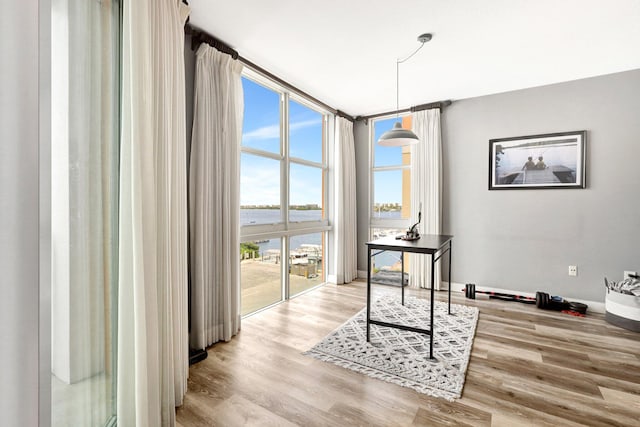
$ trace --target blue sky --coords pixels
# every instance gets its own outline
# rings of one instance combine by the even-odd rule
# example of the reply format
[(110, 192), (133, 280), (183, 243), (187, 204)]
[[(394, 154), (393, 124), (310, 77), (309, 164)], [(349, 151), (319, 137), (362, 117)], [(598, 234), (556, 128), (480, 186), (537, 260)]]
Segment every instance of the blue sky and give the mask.
[[(385, 166), (396, 166), (402, 164), (402, 147), (389, 147), (381, 146), (376, 143), (374, 145), (374, 166), (378, 167)], [(383, 133), (391, 129), (396, 121), (398, 121), (395, 117), (391, 118), (375, 121), (374, 136), (374, 141), (377, 141)]]
[[(402, 171), (397, 170), (391, 171), (379, 171), (374, 173), (374, 203), (396, 203), (401, 204), (402, 200)], [(397, 166), (402, 164), (402, 147), (385, 147), (374, 143), (374, 167)], [(382, 134), (392, 128), (397, 119), (395, 117), (387, 119), (379, 120), (374, 122), (374, 141), (377, 141)]]
[[(243, 87), (245, 100), (242, 145), (275, 153), (280, 153), (280, 98), (278, 94), (243, 77)], [(280, 178), (278, 161), (244, 153), (241, 157), (241, 205), (280, 204)], [(294, 101), (290, 101), (289, 108), (290, 124), (289, 128), (290, 148), (290, 156), (320, 163), (322, 162), (322, 114), (308, 108)], [(296, 164), (292, 164), (290, 168), (291, 173), (290, 186), (291, 191), (290, 200), (291, 204), (322, 204), (322, 192), (321, 169)]]
[[(274, 153), (280, 153), (279, 94), (243, 77), (242, 81), (244, 94), (243, 146), (259, 149)], [(280, 180), (278, 161), (244, 153), (241, 156), (241, 205), (280, 204), (279, 192)], [(321, 163), (322, 159), (322, 114), (308, 108), (294, 101), (290, 101), (289, 108), (290, 126), (289, 130), (290, 146), (290, 156)], [(290, 203), (295, 204), (321, 203), (322, 188), (320, 169), (291, 164)], [(387, 203), (392, 202), (400, 202), (400, 183), (394, 179), (376, 179), (376, 200)], [(375, 144), (375, 166), (401, 165), (401, 149), (397, 147), (381, 147)], [(381, 133), (391, 128), (395, 122), (395, 118), (376, 122), (375, 135), (376, 141)], [(385, 178), (397, 174), (384, 173)]]

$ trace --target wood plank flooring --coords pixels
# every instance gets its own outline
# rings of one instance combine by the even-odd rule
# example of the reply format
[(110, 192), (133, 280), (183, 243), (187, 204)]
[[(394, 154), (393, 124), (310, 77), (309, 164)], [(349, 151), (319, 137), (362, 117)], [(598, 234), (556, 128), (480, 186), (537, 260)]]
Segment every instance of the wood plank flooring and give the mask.
[[(640, 335), (606, 323), (601, 315), (591, 313), (585, 318), (576, 318), (562, 313), (540, 310), (531, 305), (493, 300), (466, 300), (461, 293), (454, 295), (453, 302), (480, 307), (480, 317), (462, 397), (454, 402), (422, 395), (412, 390), (371, 378), (301, 354), (365, 306), (366, 300), (366, 283), (357, 282), (344, 286), (327, 285), (271, 309), (244, 319), (241, 333), (230, 342), (213, 345), (206, 360), (190, 368), (189, 388), (184, 404), (177, 412), (178, 426), (407, 426), (412, 425), (435, 426), (445, 425), (466, 426), (640, 426)], [(376, 286), (376, 293), (399, 293), (400, 288)], [(409, 289), (408, 294), (427, 297), (426, 291)], [(446, 300), (446, 292), (437, 293), (438, 300)]]

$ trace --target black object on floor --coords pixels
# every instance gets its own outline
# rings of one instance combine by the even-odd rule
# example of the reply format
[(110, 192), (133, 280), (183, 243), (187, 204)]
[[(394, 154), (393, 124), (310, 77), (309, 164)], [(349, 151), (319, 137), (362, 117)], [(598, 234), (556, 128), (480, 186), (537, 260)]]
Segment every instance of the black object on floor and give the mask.
[(569, 302), (570, 310), (582, 314), (586, 314), (586, 313), (588, 306), (585, 304), (577, 302)]
[(204, 349), (195, 350), (190, 348), (189, 353), (189, 365), (192, 365), (206, 359), (208, 356), (208, 352)]
[(565, 310), (572, 311), (582, 314), (586, 314), (588, 306), (585, 304), (577, 302), (572, 302), (565, 300), (561, 297), (555, 296), (551, 296), (547, 293), (542, 292), (538, 291), (536, 294), (536, 306), (541, 309), (553, 310), (557, 311), (561, 311)]
[(513, 294), (503, 293), (490, 291), (486, 291), (478, 290), (475, 284), (466, 284), (464, 289), (465, 297), (471, 299), (475, 299), (476, 294), (481, 294), (488, 295), (490, 299), (497, 299), (507, 301), (514, 301), (526, 304), (536, 304), (536, 298)]
[(547, 293), (538, 291), (535, 298), (521, 295), (489, 291), (485, 291), (477, 289), (475, 284), (470, 283), (465, 285), (464, 292), (467, 299), (475, 299), (477, 294), (481, 294), (488, 295), (490, 299), (497, 299), (507, 301), (514, 301), (529, 304), (535, 304), (537, 308), (549, 310), (562, 311), (570, 311), (582, 314), (586, 314), (588, 306), (582, 303), (566, 301), (562, 297), (556, 296), (551, 296)]

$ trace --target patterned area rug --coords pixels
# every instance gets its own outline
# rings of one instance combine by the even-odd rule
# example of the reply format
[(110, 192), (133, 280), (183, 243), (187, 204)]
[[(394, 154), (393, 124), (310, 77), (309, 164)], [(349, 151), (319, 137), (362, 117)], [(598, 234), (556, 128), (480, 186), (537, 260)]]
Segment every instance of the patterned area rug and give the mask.
[[(434, 360), (429, 358), (429, 336), (424, 334), (371, 325), (371, 341), (366, 343), (366, 307), (304, 354), (379, 379), (414, 389), (418, 392), (452, 401), (461, 396), (478, 318), (478, 308), (451, 304), (452, 315), (447, 315), (447, 304), (436, 300), (434, 308), (435, 333), (434, 338)], [(412, 297), (405, 298), (405, 306), (401, 305), (399, 296), (383, 296), (372, 303), (372, 319), (429, 329), (429, 301)]]

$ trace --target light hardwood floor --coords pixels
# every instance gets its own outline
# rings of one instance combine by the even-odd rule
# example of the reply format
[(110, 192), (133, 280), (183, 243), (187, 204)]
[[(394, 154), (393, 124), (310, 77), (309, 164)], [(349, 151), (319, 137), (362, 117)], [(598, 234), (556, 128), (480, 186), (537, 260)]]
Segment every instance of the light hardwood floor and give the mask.
[[(640, 426), (640, 335), (608, 324), (600, 314), (590, 314), (585, 318), (576, 318), (562, 313), (539, 310), (535, 306), (492, 300), (466, 300), (462, 294), (454, 296), (453, 302), (480, 307), (480, 316), (462, 398), (452, 402), (426, 396), (412, 390), (371, 378), (301, 354), (361, 309), (366, 304), (366, 283), (358, 282), (344, 286), (327, 285), (271, 309), (244, 319), (241, 333), (229, 343), (220, 343), (210, 347), (208, 359), (190, 368), (189, 388), (184, 404), (177, 412), (178, 426), (235, 426), (252, 425), (349, 426), (353, 425), (398, 426), (414, 425), (545, 426), (605, 425)], [(399, 288), (376, 286), (376, 293), (399, 292)], [(409, 294), (426, 296), (426, 291), (408, 290)], [(436, 298), (446, 301), (446, 292), (440, 292)]]

